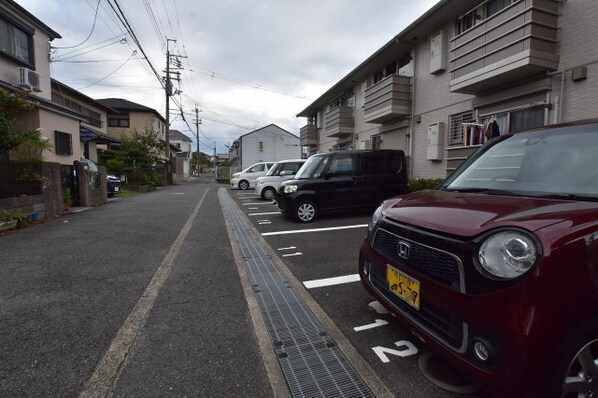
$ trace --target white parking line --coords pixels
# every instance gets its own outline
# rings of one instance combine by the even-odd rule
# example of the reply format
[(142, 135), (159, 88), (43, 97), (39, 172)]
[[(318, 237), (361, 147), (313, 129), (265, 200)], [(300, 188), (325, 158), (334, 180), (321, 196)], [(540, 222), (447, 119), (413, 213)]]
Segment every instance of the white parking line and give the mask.
[(353, 225), (334, 227), (319, 228), (307, 229), (294, 230), (280, 231), (274, 232), (262, 233), (262, 236), (282, 235), (287, 234), (305, 233), (312, 232), (318, 232), (338, 230), (361, 228), (367, 227), (367, 224), (360, 224), (358, 225)]
[(273, 215), (282, 214), (279, 211), (277, 212), (270, 212), (252, 213), (248, 213), (248, 216), (254, 216), (269, 215)]
[(303, 282), (304, 286), (308, 289), (316, 288), (321, 287), (357, 282), (360, 280), (359, 274), (351, 274), (353, 275), (348, 275), (337, 277), (328, 278), (308, 281)]
[(251, 205), (271, 205), (271, 202), (253, 202), (249, 203), (243, 203), (244, 206)]
[(277, 249), (278, 251), (291, 250), (296, 249), (296, 247), (294, 246), (289, 246), (291, 247), (286, 247)]
[(253, 207), (249, 208), (247, 209), (249, 210), (256, 210), (259, 208)]
[(294, 252), (296, 253), (291, 253), (282, 255), (282, 257), (287, 257), (300, 256), (304, 254), (300, 252)]

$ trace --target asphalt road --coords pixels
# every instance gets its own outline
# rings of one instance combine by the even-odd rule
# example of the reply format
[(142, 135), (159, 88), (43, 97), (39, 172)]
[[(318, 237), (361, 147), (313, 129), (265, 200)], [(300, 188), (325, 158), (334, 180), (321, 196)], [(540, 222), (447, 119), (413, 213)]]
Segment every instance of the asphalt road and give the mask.
[[(113, 201), (107, 205), (59, 218), (0, 238), (0, 396), (94, 396), (108, 394), (119, 396), (271, 396), (272, 392), (259, 350), (217, 197), (217, 185), (209, 184), (210, 177), (187, 184), (168, 187), (151, 193)], [(186, 225), (187, 231), (183, 239), (179, 238)]]
[[(281, 216), (275, 206), (249, 193), (214, 183), (209, 175), (188, 183), (129, 198), (117, 198), (106, 205), (69, 215), (0, 237), (0, 396), (198, 396), (255, 397), (282, 396), (286, 391), (269, 356), (274, 355), (256, 324), (245, 281), (238, 268), (217, 191), (224, 188), (253, 227), (301, 287), (334, 324), (360, 359), (392, 395), (403, 397), (455, 397), (426, 380), (417, 364), (427, 349), (388, 314), (377, 312), (371, 298), (354, 278), (357, 271), (357, 256), (370, 214), (330, 216), (302, 226)], [(335, 277), (348, 277), (351, 281), (333, 285), (319, 282)]]

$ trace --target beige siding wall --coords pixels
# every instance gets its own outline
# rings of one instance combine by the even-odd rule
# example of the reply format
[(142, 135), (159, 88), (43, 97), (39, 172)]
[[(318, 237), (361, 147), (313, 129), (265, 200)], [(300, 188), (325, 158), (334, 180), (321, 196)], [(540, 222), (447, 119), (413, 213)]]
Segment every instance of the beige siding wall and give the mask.
[[(569, 121), (597, 117), (598, 99), (596, 92), (598, 92), (598, 30), (595, 23), (598, 19), (598, 8), (595, 0), (576, 0), (565, 2), (561, 9), (560, 25), (561, 29), (560, 36), (560, 57), (559, 72), (565, 71), (564, 88), (564, 106), (562, 112), (562, 121)], [(576, 82), (572, 81), (571, 76), (572, 68), (587, 66), (587, 79)], [(560, 75), (556, 75), (555, 90), (553, 94), (557, 99), (561, 92), (556, 90), (560, 85)]]
[(63, 116), (43, 110), (39, 110), (39, 114), (41, 126), (43, 126), (41, 130), (41, 135), (49, 140), (53, 146), (55, 145), (54, 132), (59, 131), (66, 133), (71, 134), (72, 149), (73, 153), (71, 156), (58, 155), (53, 151), (44, 151), (43, 157), (45, 161), (72, 165), (75, 160), (80, 160), (83, 153), (81, 147), (79, 139), (79, 121), (74, 119), (67, 118)]

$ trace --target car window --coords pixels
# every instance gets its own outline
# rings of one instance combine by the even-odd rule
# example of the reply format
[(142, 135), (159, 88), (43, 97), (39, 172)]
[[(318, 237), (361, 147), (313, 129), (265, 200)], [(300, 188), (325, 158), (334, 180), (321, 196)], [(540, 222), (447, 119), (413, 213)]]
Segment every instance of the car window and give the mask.
[(361, 156), (361, 164), (362, 174), (366, 175), (385, 174), (387, 173), (386, 162), (387, 157), (385, 153), (366, 153)]
[(294, 163), (285, 163), (283, 166), (281, 171), (286, 171), (287, 173), (287, 175), (294, 175), (299, 169), (301, 165), (301, 163), (297, 163), (293, 162)]
[(282, 170), (283, 164), (284, 163), (277, 163), (270, 167), (266, 175), (268, 176), (272, 176), (279, 175), (280, 171)]
[(264, 164), (256, 164), (248, 170), (249, 173), (253, 173), (260, 172), (264, 171)]
[(330, 159), (330, 156), (320, 155), (313, 155), (307, 160), (303, 166), (295, 176), (295, 178), (300, 179), (315, 178), (319, 178), (326, 167)]
[(348, 155), (338, 155), (333, 158), (330, 164), (330, 166), (327, 172), (331, 177), (344, 176), (351, 176), (356, 174), (356, 160), (354, 156)]
[(537, 131), (516, 134), (489, 147), (468, 163), (466, 168), (460, 170), (447, 181), (446, 189), (490, 189), (507, 190), (513, 193), (522, 192), (533, 195), (559, 194), (584, 195), (598, 195), (598, 170), (595, 166), (595, 157), (598, 152), (598, 142), (596, 135), (598, 131), (594, 131), (595, 126), (583, 127), (576, 126), (545, 131)]

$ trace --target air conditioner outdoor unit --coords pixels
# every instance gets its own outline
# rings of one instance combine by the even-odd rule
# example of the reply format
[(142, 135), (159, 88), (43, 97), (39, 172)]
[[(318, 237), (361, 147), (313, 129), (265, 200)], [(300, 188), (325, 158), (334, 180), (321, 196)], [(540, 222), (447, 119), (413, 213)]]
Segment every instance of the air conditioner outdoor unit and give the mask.
[(18, 85), (34, 90), (39, 91), (40, 83), (39, 74), (27, 68), (19, 67), (18, 70)]

